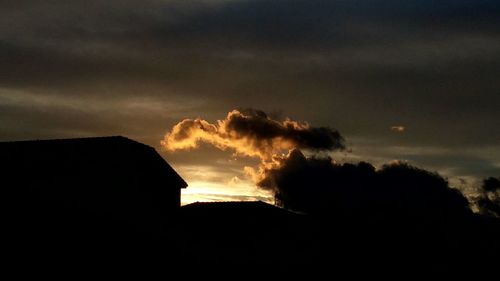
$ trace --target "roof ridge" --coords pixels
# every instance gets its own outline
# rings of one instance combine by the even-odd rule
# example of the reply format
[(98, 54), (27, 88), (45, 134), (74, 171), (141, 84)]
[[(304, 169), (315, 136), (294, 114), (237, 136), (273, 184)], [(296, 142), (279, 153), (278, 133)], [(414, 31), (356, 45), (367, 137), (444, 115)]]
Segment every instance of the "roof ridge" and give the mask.
[(220, 203), (257, 203), (259, 202), (267, 204), (269, 203), (266, 203), (261, 200), (252, 200), (254, 201), (246, 200), (242, 200), (238, 201), (197, 201), (191, 204), (199, 203), (203, 204)]
[(121, 135), (114, 135), (112, 136), (98, 136), (84, 137), (64, 138), (44, 139), (32, 139), (22, 140), (4, 141), (0, 141), (0, 143), (12, 143), (33, 142), (41, 142), (60, 141), (67, 141), (82, 140), (103, 139), (119, 139), (117, 138), (129, 140), (134, 142), (138, 142), (131, 139)]
[(249, 205), (252, 204), (256, 204), (273, 207), (279, 207), (275, 205), (265, 202), (261, 200), (257, 200), (253, 201), (198, 201), (188, 204), (184, 205), (183, 207), (193, 206), (212, 205), (217, 205), (228, 204), (226, 205), (233, 204), (245, 204)]
[[(11, 156), (18, 154), (25, 155), (29, 152), (42, 153), (45, 157), (48, 152), (56, 156), (61, 155), (71, 156), (86, 154), (90, 151), (90, 155), (97, 155), (94, 159), (102, 159), (108, 157), (115, 157), (117, 153), (124, 151), (128, 153), (133, 153), (133, 157), (141, 157), (138, 159), (146, 159), (152, 163), (161, 163), (165, 173), (170, 174), (175, 174), (176, 182), (177, 180), (184, 189), (188, 185), (185, 181), (173, 168), (158, 152), (154, 147), (145, 144), (120, 135), (110, 136), (86, 137), (60, 139), (28, 140), (0, 142), (0, 152), (9, 151)], [(76, 163), (81, 160), (72, 160)]]

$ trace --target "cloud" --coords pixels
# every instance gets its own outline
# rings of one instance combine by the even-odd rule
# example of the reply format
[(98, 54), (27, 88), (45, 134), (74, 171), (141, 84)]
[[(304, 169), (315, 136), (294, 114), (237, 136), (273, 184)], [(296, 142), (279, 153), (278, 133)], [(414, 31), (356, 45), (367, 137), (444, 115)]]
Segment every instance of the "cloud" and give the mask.
[[(158, 139), (162, 136), (164, 128), (164, 122), (170, 120), (175, 121), (189, 111), (193, 111), (201, 106), (200, 102), (190, 102), (151, 96), (125, 96), (118, 100), (111, 97), (84, 96), (73, 95), (61, 96), (55, 93), (50, 93), (35, 91), (18, 90), (0, 87), (0, 140), (9, 140), (65, 138), (111, 135), (124, 135), (134, 139), (158, 146)], [(156, 132), (157, 136), (151, 136), (151, 132)]]
[(391, 129), (391, 131), (399, 133), (402, 133), (407, 129), (403, 126), (392, 126)]
[(296, 149), (308, 150), (315, 153), (323, 151), (345, 150), (344, 140), (338, 131), (327, 127), (314, 127), (306, 123), (301, 123), (288, 118), (284, 120), (276, 120), (271, 118), (263, 111), (252, 109), (244, 110), (234, 110), (228, 113), (225, 119), (219, 120), (214, 124), (202, 119), (185, 119), (174, 126), (161, 143), (167, 151), (189, 150), (199, 148), (201, 143), (206, 143), (222, 150), (232, 150), (238, 156), (254, 157), (260, 160), (259, 167), (245, 166), (243, 170), (246, 176), (256, 183), (261, 181), (265, 176), (266, 171), (274, 167), (280, 166), (282, 161), (287, 157), (287, 153)]
[(0, 13), (0, 49), (3, 63), (9, 70), (2, 69), (2, 80), (16, 80), (14, 73), (28, 73), (30, 82), (43, 83), (44, 79), (57, 80), (61, 76), (77, 80), (83, 76), (87, 78), (153, 77), (162, 80), (161, 73), (184, 76), (198, 75), (196, 67), (202, 71), (221, 62), (251, 62), (261, 64), (303, 64), (311, 66), (337, 66), (339, 73), (350, 69), (358, 71), (373, 67), (381, 70), (423, 68), (430, 64), (441, 64), (456, 61), (493, 62), (498, 60), (498, 35), (495, 31), (500, 24), (495, 14), (500, 10), (500, 5), (487, 1), (464, 4), (449, 0), (437, 5), (432, 1), (415, 2), (379, 1), (380, 6), (371, 1), (324, 1), (318, 0), (270, 1), (188, 1), (160, 1), (156, 0), (136, 1), (77, 1), (69, 3), (60, 0), (42, 4), (38, 1), (22, 1), (18, 4), (6, 4)]
[(232, 110), (224, 120), (219, 120), (214, 124), (202, 119), (186, 119), (176, 124), (167, 135), (162, 143), (167, 150), (171, 151), (198, 148), (200, 143), (208, 143), (222, 150), (231, 149), (240, 155), (260, 158), (265, 163), (271, 162), (282, 153), (297, 148), (318, 151), (324, 150), (328, 151), (345, 149), (344, 140), (338, 131), (325, 127), (313, 127), (306, 123), (301, 123), (288, 119), (281, 121), (271, 119), (262, 111), (251, 109), (245, 110)]

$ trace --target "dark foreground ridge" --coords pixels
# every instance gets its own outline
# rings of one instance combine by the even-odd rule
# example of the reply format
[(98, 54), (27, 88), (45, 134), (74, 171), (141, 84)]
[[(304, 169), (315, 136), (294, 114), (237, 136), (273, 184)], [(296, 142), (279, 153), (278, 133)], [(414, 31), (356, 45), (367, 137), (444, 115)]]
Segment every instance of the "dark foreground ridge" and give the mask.
[[(7, 258), (8, 266), (20, 274), (47, 272), (77, 274), (85, 272), (110, 271), (117, 275), (135, 271), (141, 274), (153, 273), (165, 278), (188, 272), (220, 274), (227, 273), (277, 274), (282, 277), (292, 277), (299, 273), (331, 277), (347, 274), (351, 276), (368, 274), (404, 276), (429, 273), (456, 274), (468, 273), (481, 274), (498, 266), (496, 256), (500, 251), (500, 224), (497, 219), (460, 211), (446, 212), (438, 216), (423, 212), (415, 213), (409, 204), (393, 204), (396, 200), (390, 200), (390, 216), (384, 209), (373, 204), (354, 208), (347, 206), (325, 209), (329, 202), (320, 197), (322, 206), (309, 214), (293, 212), (261, 202), (237, 202), (195, 203), (180, 207), (180, 189), (187, 185), (153, 148), (122, 137), (64, 140), (38, 141), (0, 143), (0, 169), (2, 200), (4, 211), (3, 229), (6, 234), (4, 254)], [(343, 194), (348, 198), (343, 189), (338, 189), (335, 199)], [(300, 193), (288, 193), (297, 201)], [(336, 167), (333, 172), (347, 174)], [(321, 179), (316, 179), (313, 184), (321, 184)], [(372, 202), (365, 194), (364, 202)], [(396, 184), (389, 189), (398, 190)], [(351, 170), (361, 167), (344, 167)]]

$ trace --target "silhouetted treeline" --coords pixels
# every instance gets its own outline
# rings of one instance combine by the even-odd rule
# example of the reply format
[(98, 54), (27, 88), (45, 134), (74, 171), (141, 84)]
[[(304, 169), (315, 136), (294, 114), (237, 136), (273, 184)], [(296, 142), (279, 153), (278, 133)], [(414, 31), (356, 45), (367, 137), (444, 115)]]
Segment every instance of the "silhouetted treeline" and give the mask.
[(444, 219), (453, 216), (462, 216), (470, 213), (469, 205), (467, 199), (457, 190), (450, 188), (447, 181), (437, 174), (405, 164), (384, 165), (380, 170), (376, 170), (371, 164), (364, 162), (356, 164), (335, 164), (331, 158), (307, 158), (298, 150), (294, 150), (281, 167), (270, 171), (267, 178), (260, 185), (275, 188), (277, 200), (282, 207), (311, 214), (330, 214), (382, 218), (386, 219), (400, 217), (411, 218)]
[(500, 178), (490, 177), (483, 181), (480, 191), (480, 195), (477, 201), (478, 206), (481, 214), (493, 216), (500, 217)]

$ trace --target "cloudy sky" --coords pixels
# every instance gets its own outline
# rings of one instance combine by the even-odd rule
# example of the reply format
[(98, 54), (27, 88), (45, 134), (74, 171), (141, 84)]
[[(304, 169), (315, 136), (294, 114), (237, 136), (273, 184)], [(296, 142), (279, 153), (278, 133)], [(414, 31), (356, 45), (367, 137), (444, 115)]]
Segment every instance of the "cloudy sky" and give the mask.
[(426, 0), (412, 1), (346, 0), (342, 1), (298, 0), (124, 0), (73, 0), (32, 0), (0, 1), (0, 141), (111, 135), (124, 135), (156, 147), (190, 184), (183, 200), (265, 199), (268, 194), (257, 188), (244, 175), (242, 166), (255, 164), (256, 159), (232, 156), (231, 152), (204, 145), (197, 150), (169, 152), (159, 143), (180, 120), (199, 117), (212, 122), (224, 119), (229, 112), (238, 108), (258, 108), (278, 120), (291, 119), (337, 129), (345, 139), (348, 151), (333, 154), (337, 161), (357, 162), (364, 159), (378, 165), (394, 160), (401, 160), (446, 175), (458, 187), (470, 187), (482, 176), (500, 176), (500, 2), (493, 0)]

